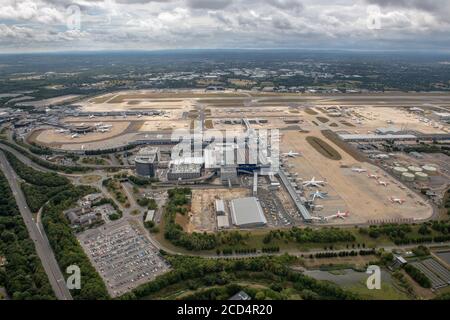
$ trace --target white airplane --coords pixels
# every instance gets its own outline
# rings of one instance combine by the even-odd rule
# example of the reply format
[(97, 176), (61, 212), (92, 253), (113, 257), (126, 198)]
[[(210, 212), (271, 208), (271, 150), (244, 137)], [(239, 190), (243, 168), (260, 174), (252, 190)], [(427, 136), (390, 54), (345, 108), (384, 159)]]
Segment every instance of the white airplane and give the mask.
[(321, 181), (315, 180), (315, 177), (314, 177), (309, 181), (307, 181), (303, 182), (303, 186), (308, 187), (318, 187), (318, 188), (322, 186), (327, 183), (325, 181)]
[(110, 132), (110, 129), (108, 128), (101, 128), (97, 130), (102, 133), (109, 132)]
[(406, 200), (399, 198), (390, 197), (389, 200), (393, 203), (397, 203), (401, 205), (406, 202)]
[(97, 123), (95, 123), (95, 126), (98, 127), (102, 126), (104, 124), (101, 122)]
[(300, 153), (292, 152), (294, 151), (290, 151), (287, 153), (283, 153), (283, 156), (291, 157), (295, 157), (300, 156)]
[(77, 133), (73, 134), (71, 136), (72, 139), (80, 137), (79, 136), (79, 134)]
[(95, 115), (89, 115), (89, 119), (91, 119), (95, 118)]
[(342, 212), (339, 210), (335, 215), (331, 215), (331, 216), (324, 217), (325, 220), (335, 219), (336, 218), (340, 218), (344, 220), (345, 220), (345, 218), (349, 217), (349, 212)]
[(327, 193), (323, 192), (321, 192), (318, 190), (317, 189), (315, 193), (311, 195), (311, 201), (315, 201), (317, 197), (318, 198), (323, 199), (327, 196)]
[(381, 177), (380, 176), (373, 174), (368, 174), (368, 177), (373, 179), (377, 180)]
[(352, 168), (352, 171), (355, 172), (360, 173), (364, 173), (368, 171), (366, 169), (358, 168)]
[(66, 133), (70, 131), (66, 129), (59, 129), (55, 131), (57, 132), (55, 133)]
[(378, 183), (380, 185), (384, 185), (382, 186), (387, 187), (389, 183), (384, 181), (379, 180)]
[(142, 114), (138, 114), (137, 117), (140, 118), (142, 117)]

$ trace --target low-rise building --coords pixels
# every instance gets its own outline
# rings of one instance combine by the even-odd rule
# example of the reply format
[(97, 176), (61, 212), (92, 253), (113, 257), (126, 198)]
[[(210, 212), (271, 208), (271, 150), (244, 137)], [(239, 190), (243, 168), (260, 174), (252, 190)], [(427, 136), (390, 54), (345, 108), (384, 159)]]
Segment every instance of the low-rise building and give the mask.
[(145, 218), (145, 222), (149, 222), (154, 220), (155, 212), (155, 210), (148, 210), (148, 211)]
[(248, 198), (244, 198), (236, 199), (231, 201), (231, 215), (233, 224), (239, 227), (246, 228), (264, 227), (267, 223), (264, 213), (258, 199), (255, 197), (250, 197)]
[(215, 203), (216, 215), (225, 215), (225, 205), (223, 200), (219, 199), (215, 200)]
[(170, 168), (167, 176), (168, 180), (172, 181), (181, 180), (187, 180), (200, 178), (201, 176), (202, 165), (193, 163), (191, 164), (172, 164)]

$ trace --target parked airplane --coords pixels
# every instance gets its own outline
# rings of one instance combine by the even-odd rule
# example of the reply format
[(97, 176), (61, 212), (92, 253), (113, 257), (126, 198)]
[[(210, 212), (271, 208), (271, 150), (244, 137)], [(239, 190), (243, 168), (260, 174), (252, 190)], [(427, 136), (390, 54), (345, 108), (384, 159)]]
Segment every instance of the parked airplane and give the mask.
[(97, 130), (102, 133), (109, 132), (110, 132), (110, 129), (108, 128), (101, 128)]
[(384, 185), (382, 186), (387, 187), (389, 183), (384, 181), (379, 180), (378, 183), (380, 185)]
[(358, 168), (352, 168), (353, 173), (354, 172), (361, 173), (367, 172), (367, 171), (366, 169)]
[(349, 213), (347, 212), (341, 212), (339, 211), (334, 215), (323, 217), (311, 217), (312, 220), (322, 222), (324, 223), (328, 221), (329, 220), (339, 218), (346, 220), (344, 219), (349, 216)]
[(95, 115), (89, 115), (89, 119), (91, 119), (95, 118)]
[(292, 150), (287, 153), (283, 153), (283, 156), (291, 157), (295, 157), (300, 156), (300, 153), (293, 152)]
[(303, 182), (303, 186), (308, 187), (318, 187), (318, 188), (322, 186), (327, 183), (324, 181), (316, 181), (314, 176), (310, 181), (305, 181)]
[(78, 136), (80, 135), (76, 133), (71, 136), (72, 139), (80, 137)]
[(55, 131), (57, 132), (55, 133), (66, 133), (70, 131), (66, 129), (59, 129)]
[(324, 217), (325, 220), (335, 219), (336, 218), (340, 218), (345, 220), (345, 218), (349, 217), (349, 212), (342, 212), (339, 210), (335, 215), (331, 215), (331, 216)]
[(406, 202), (406, 200), (399, 198), (389, 197), (391, 198), (389, 198), (392, 203), (397, 203), (401, 205)]
[(140, 118), (142, 117), (142, 114), (138, 114), (137, 117)]
[(317, 197), (318, 198), (323, 199), (327, 196), (327, 193), (325, 192), (321, 192), (318, 190), (317, 189), (315, 193), (311, 195), (311, 201), (315, 201)]

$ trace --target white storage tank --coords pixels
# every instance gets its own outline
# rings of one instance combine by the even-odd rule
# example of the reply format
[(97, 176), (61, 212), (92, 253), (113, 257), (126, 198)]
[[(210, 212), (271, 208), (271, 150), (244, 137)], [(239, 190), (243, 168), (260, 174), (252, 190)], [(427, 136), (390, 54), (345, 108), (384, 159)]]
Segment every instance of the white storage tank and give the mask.
[(436, 167), (430, 165), (426, 165), (422, 167), (423, 171), (429, 175), (436, 175), (438, 171)]
[(418, 171), (415, 175), (415, 176), (418, 181), (428, 181), (429, 177), (427, 173), (419, 172)]
[(394, 170), (394, 175), (399, 176), (400, 176), (404, 173), (408, 172), (408, 170), (406, 168), (402, 167), (394, 167), (393, 172)]
[(413, 166), (409, 166), (408, 169), (410, 172), (415, 173), (419, 172), (423, 172), (423, 169), (419, 167)]
[(402, 174), (402, 179), (403, 181), (412, 182), (415, 180), (415, 175), (411, 173), (407, 172)]

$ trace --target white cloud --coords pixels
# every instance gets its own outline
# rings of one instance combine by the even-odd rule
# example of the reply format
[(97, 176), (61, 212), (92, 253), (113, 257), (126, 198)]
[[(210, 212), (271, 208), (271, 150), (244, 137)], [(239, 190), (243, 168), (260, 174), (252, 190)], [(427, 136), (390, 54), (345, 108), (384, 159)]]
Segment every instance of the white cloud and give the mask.
[[(63, 47), (80, 49), (111, 48), (123, 49), (144, 48), (152, 49), (169, 48), (266, 47), (291, 47), (362, 48), (398, 48), (402, 46), (406, 49), (427, 46), (450, 47), (450, 4), (445, 1), (420, 0), (337, 0), (332, 2), (323, 0), (32, 0), (0, 0), (0, 40), (0, 49), (43, 47), (53, 50)], [(66, 8), (74, 4), (81, 8), (81, 32), (67, 31), (66, 22), (67, 17)], [(367, 28), (367, 5), (378, 5), (380, 9), (381, 30), (375, 31)]]

